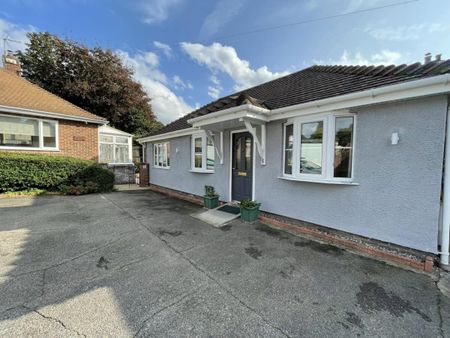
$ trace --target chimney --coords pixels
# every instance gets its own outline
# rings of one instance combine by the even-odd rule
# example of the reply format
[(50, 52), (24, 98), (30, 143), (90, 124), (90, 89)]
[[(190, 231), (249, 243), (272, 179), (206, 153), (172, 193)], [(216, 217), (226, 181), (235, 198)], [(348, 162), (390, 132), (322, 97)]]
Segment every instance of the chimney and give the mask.
[(20, 63), (18, 57), (13, 54), (13, 52), (8, 50), (6, 54), (3, 55), (3, 68), (7, 71), (16, 74), (16, 75), (21, 76), (21, 68)]
[(432, 58), (432, 57), (431, 53), (426, 53), (424, 59), (424, 64), (427, 64), (431, 62)]
[(437, 61), (441, 61), (442, 55), (443, 54), (436, 54), (435, 57), (436, 62)]

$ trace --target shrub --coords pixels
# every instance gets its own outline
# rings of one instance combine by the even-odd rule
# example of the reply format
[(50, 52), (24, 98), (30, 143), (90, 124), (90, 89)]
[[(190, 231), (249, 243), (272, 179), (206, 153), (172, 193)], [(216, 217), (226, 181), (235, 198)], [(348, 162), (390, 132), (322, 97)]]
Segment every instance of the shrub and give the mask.
[(69, 178), (68, 183), (61, 186), (60, 191), (66, 194), (79, 195), (91, 193), (105, 192), (109, 192), (113, 190), (115, 177), (113, 172), (98, 165), (94, 164), (84, 168)]
[(243, 208), (248, 209), (252, 209), (260, 207), (261, 204), (255, 201), (249, 200), (243, 200), (240, 202), (240, 206)]
[(0, 153), (0, 192), (16, 191), (32, 189), (43, 189), (51, 191), (60, 191), (66, 194), (75, 194), (77, 195), (96, 192), (105, 192), (112, 191), (114, 182), (114, 175), (111, 171), (104, 169), (90, 161), (83, 160), (67, 157), (43, 155), (14, 153)]
[(81, 170), (89, 166), (92, 162), (68, 157), (64, 157), (44, 155), (15, 153), (0, 153), (0, 192), (25, 190), (33, 188), (43, 189), (53, 191), (57, 190), (60, 185), (66, 183), (69, 178)]
[(219, 197), (219, 196), (216, 192), (214, 187), (212, 186), (205, 185), (205, 196), (212, 198)]

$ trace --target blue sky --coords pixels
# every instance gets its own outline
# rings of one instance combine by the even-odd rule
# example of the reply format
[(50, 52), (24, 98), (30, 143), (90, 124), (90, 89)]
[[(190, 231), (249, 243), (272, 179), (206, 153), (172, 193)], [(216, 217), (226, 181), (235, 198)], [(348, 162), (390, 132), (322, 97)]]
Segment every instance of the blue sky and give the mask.
[[(222, 0), (215, 1), (197, 0), (137, 0), (133, 1), (99, 0), (2, 0), (0, 11), (0, 37), (8, 36), (13, 39), (26, 42), (26, 31), (46, 31), (81, 42), (90, 46), (97, 45), (111, 49), (123, 58), (124, 62), (135, 70), (135, 79), (141, 82), (152, 99), (153, 109), (162, 122), (167, 123), (217, 98), (231, 93), (316, 64), (386, 64), (422, 61), (425, 53), (442, 53), (444, 58), (450, 58), (450, 0), (420, 0), (407, 2), (400, 0)], [(267, 28), (347, 13), (355, 11), (359, 13), (306, 23), (265, 30)], [(25, 44), (9, 43), (9, 49), (24, 49)], [(369, 9), (404, 2), (400, 5), (376, 10)]]

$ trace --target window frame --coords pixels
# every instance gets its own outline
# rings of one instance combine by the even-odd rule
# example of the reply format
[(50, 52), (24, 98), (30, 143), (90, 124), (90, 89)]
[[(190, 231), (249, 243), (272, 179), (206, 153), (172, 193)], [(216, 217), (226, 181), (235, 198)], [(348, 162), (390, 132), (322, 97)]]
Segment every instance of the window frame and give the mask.
[[(12, 146), (8, 146), (0, 145), (0, 149), (11, 150), (19, 150), (26, 151), (30, 150), (45, 151), (59, 151), (59, 120), (54, 120), (44, 119), (26, 116), (22, 116), (5, 114), (0, 114), (0, 116), (13, 118), (17, 118), (21, 119), (22, 118), (38, 121), (38, 129), (39, 147), (28, 147)], [(55, 147), (44, 147), (43, 123), (46, 122), (54, 125), (55, 129)]]
[[(170, 153), (171, 149), (170, 145), (170, 141), (164, 141), (166, 142), (161, 142), (153, 143), (153, 166), (154, 168), (165, 169), (170, 169)], [(162, 165), (159, 165), (160, 149), (164, 149), (165, 150), (163, 158)]]
[[(196, 133), (191, 136), (191, 167), (190, 171), (200, 173), (214, 173), (215, 163), (215, 148), (214, 151), (214, 169), (208, 169), (207, 161), (208, 159), (207, 149), (208, 143), (208, 136), (204, 133)], [(202, 159), (202, 163), (201, 168), (195, 167), (195, 155), (200, 153), (195, 153), (195, 140), (201, 138), (202, 142), (201, 145), (202, 153), (201, 151)], [(213, 149), (215, 146), (215, 141), (212, 137), (212, 143)]]
[[(132, 159), (131, 161), (130, 156), (132, 150), (130, 146), (131, 141), (130, 137), (123, 135), (118, 135), (110, 133), (99, 132), (98, 139), (98, 147), (99, 151), (98, 158), (99, 163), (113, 164), (117, 165), (124, 164), (128, 164), (132, 163)], [(113, 158), (113, 162), (101, 162), (100, 160), (101, 146), (103, 144), (108, 144), (113, 145), (113, 152), (112, 150)], [(118, 145), (122, 146), (126, 145), (128, 149), (128, 162), (116, 162), (116, 146)], [(112, 137), (112, 141), (101, 141), (101, 136), (105, 136)], [(122, 142), (118, 142), (116, 141), (116, 137), (121, 138), (126, 138), (127, 142), (126, 143)]]
[[(282, 149), (283, 153), (282, 174), (280, 177), (289, 180), (294, 180), (310, 182), (343, 184), (348, 183), (353, 183), (354, 175), (355, 152), (357, 119), (356, 114), (347, 112), (330, 112), (328, 113), (296, 117), (289, 119), (283, 125), (283, 130)], [(320, 175), (314, 174), (300, 173), (301, 139), (301, 126), (306, 123), (318, 122), (323, 121), (322, 152), (322, 172)], [(353, 117), (352, 141), (351, 173), (350, 177), (334, 177), (335, 145), (335, 122), (338, 117)], [(293, 130), (292, 169), (292, 174), (285, 174), (286, 152), (286, 127), (293, 124)]]

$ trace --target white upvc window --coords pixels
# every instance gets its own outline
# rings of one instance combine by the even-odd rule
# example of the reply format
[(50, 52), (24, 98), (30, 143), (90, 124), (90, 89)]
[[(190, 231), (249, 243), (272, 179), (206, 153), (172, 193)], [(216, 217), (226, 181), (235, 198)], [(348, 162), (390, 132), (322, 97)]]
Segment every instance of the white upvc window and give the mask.
[(100, 146), (99, 151), (99, 163), (123, 164), (127, 164), (132, 162), (131, 155), (131, 137), (99, 133), (99, 142)]
[(353, 114), (345, 113), (331, 113), (314, 116), (300, 117), (288, 120), (284, 125), (283, 135), (283, 173), (282, 178), (294, 179), (298, 180), (324, 182), (351, 182), (353, 177), (354, 135), (356, 118)]
[(0, 149), (42, 150), (57, 151), (59, 147), (58, 140), (58, 122), (53, 120), (46, 120), (19, 116), (5, 115), (0, 115)]
[(191, 170), (198, 172), (213, 172), (214, 170), (215, 155), (214, 150), (214, 142), (204, 133), (199, 134), (195, 134), (192, 136), (191, 147)]
[(170, 142), (163, 142), (159, 143), (154, 143), (153, 146), (153, 163), (154, 167), (158, 168), (162, 168), (169, 169), (170, 167)]

